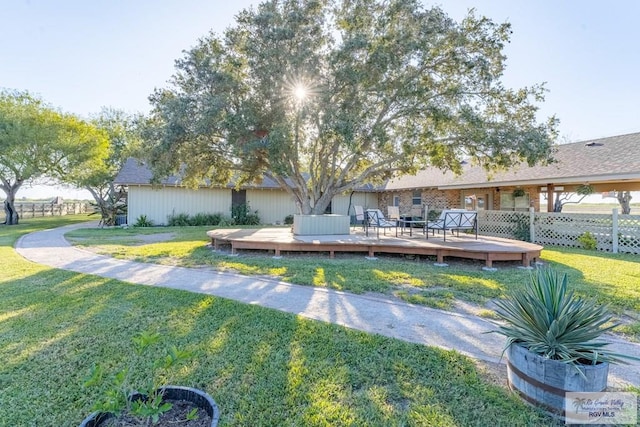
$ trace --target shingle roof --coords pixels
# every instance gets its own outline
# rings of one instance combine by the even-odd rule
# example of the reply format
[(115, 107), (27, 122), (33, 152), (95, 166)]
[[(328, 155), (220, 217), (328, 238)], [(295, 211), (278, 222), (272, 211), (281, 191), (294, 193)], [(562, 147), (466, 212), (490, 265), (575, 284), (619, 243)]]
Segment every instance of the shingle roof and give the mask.
[[(145, 162), (132, 158), (128, 158), (114, 180), (115, 185), (151, 185), (152, 171)], [(280, 188), (278, 184), (265, 176), (260, 184), (242, 186), (246, 188), (276, 189)], [(181, 180), (179, 176), (173, 175), (160, 181), (160, 185), (177, 186), (181, 186)], [(235, 184), (231, 183), (225, 187), (233, 188)]]
[[(470, 188), (553, 183), (559, 184), (604, 182), (627, 179), (640, 180), (640, 132), (624, 135), (559, 145), (554, 156), (556, 162), (545, 166), (529, 167), (525, 164), (514, 167), (506, 171), (496, 172), (490, 177), (482, 167), (476, 166), (464, 165), (462, 174), (457, 176), (450, 172), (444, 172), (435, 168), (426, 169), (415, 175), (407, 175), (390, 181), (385, 185), (378, 187), (367, 185), (357, 188), (361, 191), (383, 191), (419, 188), (438, 188), (443, 189)], [(117, 185), (149, 185), (153, 173), (145, 163), (135, 159), (128, 159), (114, 181)], [(277, 183), (265, 177), (261, 183), (243, 187), (248, 188), (274, 189), (279, 188)], [(171, 176), (160, 183), (164, 185), (180, 186), (180, 179), (176, 176)]]
[(483, 167), (464, 165), (462, 174), (457, 176), (450, 172), (444, 173), (438, 169), (426, 169), (413, 176), (403, 176), (387, 183), (384, 190), (393, 190), (434, 187), (443, 189), (450, 188), (472, 188), (530, 184), (604, 182), (623, 179), (640, 180), (640, 133), (629, 134), (573, 143), (558, 145), (553, 157), (557, 161), (546, 166), (529, 167), (525, 164), (514, 167), (506, 171), (494, 173), (490, 178)]
[[(145, 162), (132, 158), (128, 158), (114, 180), (115, 185), (151, 185), (152, 174), (151, 170)], [(262, 181), (257, 184), (252, 184), (244, 185), (243, 188), (248, 189), (254, 188), (257, 189), (279, 189), (280, 187), (278, 183), (267, 177), (263, 177)], [(180, 186), (181, 182), (180, 177), (173, 175), (161, 181), (160, 184), (170, 186)], [(356, 189), (360, 191), (375, 191), (377, 188), (369, 184), (364, 184)], [(233, 188), (235, 184), (231, 183), (225, 187)], [(287, 181), (289, 185), (294, 185), (288, 179)]]

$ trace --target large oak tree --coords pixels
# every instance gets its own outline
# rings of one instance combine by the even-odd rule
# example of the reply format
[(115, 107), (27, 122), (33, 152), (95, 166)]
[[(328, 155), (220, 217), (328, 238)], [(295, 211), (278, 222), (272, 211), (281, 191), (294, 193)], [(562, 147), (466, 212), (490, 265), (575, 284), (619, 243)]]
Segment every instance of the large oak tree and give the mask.
[(14, 206), (16, 194), (23, 184), (43, 178), (47, 178), (60, 182), (65, 182), (87, 174), (99, 164), (106, 153), (108, 142), (105, 134), (93, 126), (71, 115), (64, 114), (49, 106), (40, 99), (25, 92), (3, 91), (0, 94), (0, 188), (5, 194), (4, 208), (6, 216), (5, 223), (9, 225), (18, 224), (19, 216)]
[(455, 23), (440, 8), (425, 8), (417, 0), (272, 0), (238, 14), (235, 25), (220, 35), (210, 33), (176, 62), (176, 71), (167, 88), (157, 90), (150, 98), (153, 108), (146, 137), (151, 146), (149, 159), (156, 178), (179, 172), (187, 185), (220, 184), (233, 180), (237, 185), (267, 176), (276, 181), (295, 201), (301, 213), (322, 213), (334, 196), (366, 183), (378, 183), (400, 174), (409, 174), (426, 167), (458, 170), (462, 159), (491, 167), (507, 167), (522, 160), (531, 164), (548, 159), (555, 134), (556, 118), (538, 123), (536, 103), (543, 101), (544, 88), (539, 85), (516, 89), (505, 88), (501, 82), (506, 60), (503, 49), (511, 33), (509, 24), (497, 24), (472, 12), (463, 20)]

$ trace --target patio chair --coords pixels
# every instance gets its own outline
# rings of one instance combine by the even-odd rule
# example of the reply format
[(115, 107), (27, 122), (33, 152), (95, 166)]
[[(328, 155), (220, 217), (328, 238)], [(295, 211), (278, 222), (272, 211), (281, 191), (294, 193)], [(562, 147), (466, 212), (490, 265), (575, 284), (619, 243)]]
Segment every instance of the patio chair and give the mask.
[(400, 220), (400, 214), (399, 207), (397, 206), (388, 206), (387, 208), (388, 216), (388, 220), (391, 221), (396, 221), (396, 222)]
[(356, 206), (358, 205), (354, 206), (355, 216), (355, 224), (361, 224), (362, 226), (363, 231), (367, 232), (367, 223), (364, 210), (362, 206)]
[(429, 230), (432, 230), (433, 235), (435, 235), (435, 230), (442, 230), (444, 235), (443, 239), (446, 241), (447, 230), (457, 231), (458, 237), (460, 230), (471, 230), (475, 231), (475, 237), (477, 241), (478, 232), (477, 213), (476, 211), (470, 211), (454, 209), (450, 210), (443, 210), (437, 221), (428, 221), (425, 226), (425, 233), (427, 240)]
[[(369, 209), (366, 211), (367, 217), (367, 229), (372, 228), (376, 228), (377, 232), (377, 236), (379, 239), (379, 231), (381, 227), (386, 236), (386, 228), (395, 228), (396, 234), (396, 238), (398, 234), (398, 225), (397, 221), (391, 221), (385, 218), (380, 209)], [(368, 229), (367, 231), (367, 237), (368, 235)]]

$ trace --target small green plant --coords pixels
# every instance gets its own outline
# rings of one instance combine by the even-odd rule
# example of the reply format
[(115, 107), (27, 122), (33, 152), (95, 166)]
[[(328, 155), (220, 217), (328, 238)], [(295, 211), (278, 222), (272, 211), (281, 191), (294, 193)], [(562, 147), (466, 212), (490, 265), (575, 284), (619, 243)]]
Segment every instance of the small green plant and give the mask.
[(136, 227), (151, 227), (154, 225), (152, 220), (149, 220), (146, 215), (140, 215), (133, 226)]
[(582, 244), (583, 248), (587, 250), (595, 250), (597, 246), (597, 241), (594, 236), (591, 232), (588, 231), (583, 233), (577, 238), (578, 242)]
[[(132, 338), (134, 352), (137, 357), (130, 360), (130, 365), (117, 372), (107, 379), (109, 387), (105, 392), (101, 400), (94, 404), (94, 410), (105, 413), (111, 413), (117, 417), (125, 413), (137, 418), (147, 426), (157, 423), (161, 415), (172, 408), (172, 404), (163, 400), (163, 384), (157, 378), (163, 378), (172, 366), (191, 357), (190, 353), (178, 349), (174, 346), (169, 347), (165, 356), (155, 360), (151, 371), (147, 373), (147, 380), (145, 384), (135, 387), (131, 384), (131, 375), (133, 368), (140, 360), (147, 349), (159, 343), (161, 336), (157, 333), (143, 332)], [(96, 364), (84, 384), (85, 387), (97, 386), (104, 382), (104, 370), (102, 366)], [(132, 398), (135, 396), (143, 396), (145, 397)]]
[(499, 327), (497, 332), (507, 337), (506, 349), (513, 344), (519, 344), (532, 352), (548, 358), (575, 365), (582, 364), (594, 364), (604, 362), (621, 362), (623, 358), (634, 358), (605, 350), (608, 343), (596, 340), (601, 334), (614, 328), (619, 324), (612, 322), (612, 316), (607, 306), (601, 305), (592, 300), (585, 300), (574, 295), (573, 291), (567, 291), (568, 281), (566, 274), (561, 277), (549, 267), (532, 273), (529, 286), (514, 290), (507, 299), (495, 301), (498, 308), (496, 315), (507, 324)]
[(284, 224), (287, 225), (292, 225), (294, 221), (294, 216), (290, 214), (291, 215), (287, 215), (284, 219)]
[(186, 417), (186, 421), (193, 421), (198, 419), (199, 417), (197, 408), (193, 408), (187, 415)]

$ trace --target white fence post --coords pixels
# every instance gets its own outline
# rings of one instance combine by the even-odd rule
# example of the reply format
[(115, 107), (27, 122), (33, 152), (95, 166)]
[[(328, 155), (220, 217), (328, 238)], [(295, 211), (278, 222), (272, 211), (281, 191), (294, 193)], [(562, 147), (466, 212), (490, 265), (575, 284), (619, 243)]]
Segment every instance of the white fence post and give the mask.
[(618, 233), (619, 235), (618, 228), (618, 209), (613, 207), (612, 212), (612, 252), (614, 253), (618, 253)]
[(530, 238), (530, 242), (533, 243), (535, 242), (535, 211), (534, 207), (530, 207), (529, 210), (529, 218)]

